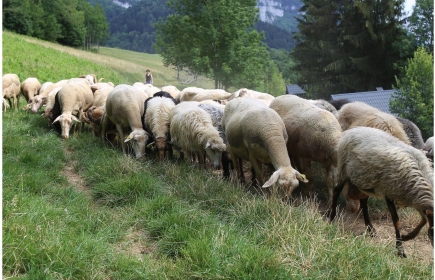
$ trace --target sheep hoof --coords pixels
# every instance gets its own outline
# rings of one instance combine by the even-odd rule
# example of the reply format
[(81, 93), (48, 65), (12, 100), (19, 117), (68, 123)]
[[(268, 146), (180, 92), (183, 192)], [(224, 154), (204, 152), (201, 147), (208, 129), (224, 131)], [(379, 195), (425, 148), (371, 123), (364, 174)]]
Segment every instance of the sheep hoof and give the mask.
[(404, 251), (402, 247), (401, 249), (398, 250), (397, 254), (398, 256), (403, 258), (407, 258), (407, 256)]

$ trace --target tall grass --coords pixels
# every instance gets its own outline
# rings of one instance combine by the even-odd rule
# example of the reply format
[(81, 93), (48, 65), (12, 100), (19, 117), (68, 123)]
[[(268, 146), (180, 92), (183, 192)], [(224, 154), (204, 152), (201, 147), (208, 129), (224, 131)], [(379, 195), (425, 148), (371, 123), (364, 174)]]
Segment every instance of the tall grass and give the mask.
[[(395, 256), (394, 241), (375, 244), (362, 236), (344, 231), (341, 223), (328, 223), (324, 218), (318, 202), (305, 200), (293, 205), (284, 205), (280, 202), (246, 190), (240, 185), (225, 181), (210, 171), (185, 163), (164, 162), (159, 164), (153, 155), (142, 161), (123, 155), (120, 149), (107, 146), (87, 131), (74, 134), (67, 140), (60, 139), (56, 132), (50, 130), (41, 116), (10, 110), (2, 115), (3, 131), (3, 277), (21, 279), (320, 279), (433, 279), (433, 260), (415, 258), (401, 259)], [(22, 48), (30, 51), (28, 56), (16, 54), (14, 67), (10, 62), (2, 66), (9, 72), (19, 71), (23, 77), (30, 75), (28, 69), (36, 68), (34, 62), (24, 68), (19, 68), (45, 50), (14, 35), (3, 34), (3, 50)], [(67, 63), (75, 60), (67, 55), (65, 62), (47, 59), (43, 68), (47, 77), (76, 77)], [(107, 68), (108, 74), (113, 73), (113, 79), (123, 80), (121, 72)], [(78, 63), (92, 67), (93, 63), (78, 59)], [(58, 57), (57, 51), (50, 49), (49, 54)]]

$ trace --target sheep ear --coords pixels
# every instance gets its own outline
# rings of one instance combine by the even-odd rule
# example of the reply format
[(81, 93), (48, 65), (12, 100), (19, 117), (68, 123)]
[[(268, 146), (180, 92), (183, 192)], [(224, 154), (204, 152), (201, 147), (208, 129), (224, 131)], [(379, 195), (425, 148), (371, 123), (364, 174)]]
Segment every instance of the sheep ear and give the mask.
[(295, 174), (297, 179), (302, 182), (304, 183), (308, 183), (309, 181), (307, 180), (305, 175), (304, 174), (300, 174), (297, 170), (295, 170)]
[(78, 118), (73, 115), (71, 116), (72, 118), (72, 120), (80, 123), (81, 122)]
[(274, 172), (271, 176), (268, 181), (266, 181), (262, 187), (262, 188), (266, 188), (271, 186), (278, 180), (280, 175), (279, 176), (279, 172), (278, 170)]
[(53, 124), (59, 121), (61, 117), (62, 116), (58, 116), (52, 123)]
[(133, 135), (131, 132), (130, 135), (126, 138), (124, 142), (127, 142), (133, 139)]

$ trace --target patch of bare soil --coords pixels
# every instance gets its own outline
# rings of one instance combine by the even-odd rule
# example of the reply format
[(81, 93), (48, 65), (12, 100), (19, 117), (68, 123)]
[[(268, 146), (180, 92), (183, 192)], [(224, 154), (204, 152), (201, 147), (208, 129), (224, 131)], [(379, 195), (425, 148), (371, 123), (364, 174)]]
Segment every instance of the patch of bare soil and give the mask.
[(70, 161), (65, 167), (62, 172), (67, 178), (68, 182), (72, 185), (80, 192), (89, 193), (89, 190), (83, 177), (81, 176), (76, 172), (74, 167), (76, 163), (75, 161)]
[(125, 254), (136, 258), (140, 260), (142, 259), (142, 255), (147, 254), (151, 254), (157, 250), (157, 244), (151, 241), (148, 235), (144, 232), (140, 231), (130, 228), (126, 235), (124, 240), (120, 243), (116, 245), (116, 249), (120, 252)]

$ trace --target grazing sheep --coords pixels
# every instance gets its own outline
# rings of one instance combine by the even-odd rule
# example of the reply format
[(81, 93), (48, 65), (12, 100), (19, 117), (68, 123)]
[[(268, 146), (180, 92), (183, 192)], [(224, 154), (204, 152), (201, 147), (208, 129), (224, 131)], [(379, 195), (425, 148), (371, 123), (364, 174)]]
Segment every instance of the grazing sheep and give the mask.
[(221, 162), (221, 154), (226, 150), (226, 146), (215, 127), (213, 127), (212, 121), (210, 115), (205, 111), (197, 106), (197, 103), (183, 102), (173, 108), (170, 114), (170, 127), (171, 143), (173, 147), (188, 153), (192, 155), (198, 153), (200, 164), (205, 165), (205, 156), (207, 156), (215, 169), (219, 169)]
[(420, 129), (411, 121), (407, 119), (396, 117), (402, 124), (404, 130), (408, 137), (410, 141), (412, 146), (418, 149), (424, 149), (424, 143)]
[[(359, 199), (365, 222), (370, 234), (374, 236), (375, 232), (368, 213), (367, 200), (371, 196), (385, 199), (392, 218), (396, 234), (396, 247), (400, 256), (406, 257), (401, 242), (413, 239), (424, 225), (429, 221), (429, 237), (433, 247), (433, 215), (434, 205), (433, 170), (427, 158), (418, 150), (383, 131), (368, 127), (357, 127), (343, 132), (338, 149), (338, 184), (334, 190), (330, 216), (331, 221), (335, 218), (338, 198), (345, 184), (349, 184), (349, 194), (353, 194), (353, 199)], [(400, 229), (399, 218), (395, 207), (411, 207), (416, 209), (421, 217), (421, 221), (417, 227), (407, 235), (400, 235)]]
[(38, 95), (29, 100), (30, 108), (31, 112), (33, 113), (37, 113), (40, 109), (42, 106), (46, 104), (48, 95), (54, 88), (61, 87), (67, 84), (68, 80), (65, 79), (57, 82), (50, 85), (42, 92)]
[[(83, 111), (91, 106), (93, 102), (93, 96), (92, 91), (88, 80), (81, 79), (82, 81), (78, 81), (74, 80), (69, 82), (60, 89), (56, 96), (60, 105), (61, 115), (56, 118), (53, 122), (53, 124), (59, 122), (61, 127), (61, 137), (65, 139), (69, 138), (69, 132), (74, 122), (78, 122), (80, 128), (83, 117)], [(56, 103), (53, 107), (56, 108)]]
[(267, 93), (260, 92), (252, 90), (246, 88), (242, 88), (235, 92), (234, 92), (230, 98), (231, 99), (240, 97), (241, 98), (252, 98), (266, 100), (274, 100), (275, 97)]
[[(5, 74), (2, 78), (2, 83), (3, 99), (8, 101), (9, 105), (9, 107), (19, 109), (20, 103), (20, 80), (18, 76), (19, 75), (8, 73), (10, 74)], [(6, 110), (6, 106), (4, 106), (4, 110)]]
[(161, 88), (161, 91), (167, 92), (175, 99), (177, 99), (179, 94), (180, 94), (180, 90), (174, 86), (170, 85), (166, 86), (165, 86)]
[(146, 96), (150, 97), (154, 96), (154, 94), (161, 91), (161, 89), (150, 84), (144, 84), (144, 92), (148, 95)]
[(94, 100), (93, 104), (86, 112), (84, 120), (86, 122), (90, 125), (95, 136), (101, 136), (101, 129), (102, 119), (105, 112), (106, 100), (109, 94), (109, 93), (115, 88), (109, 85), (95, 91), (94, 94)]
[(25, 97), (27, 103), (30, 99), (37, 95), (41, 87), (41, 84), (38, 79), (33, 77), (30, 77), (28, 78), (22, 82), (21, 87), (21, 92), (24, 97)]
[[(286, 144), (288, 138), (284, 123), (279, 115), (259, 100), (250, 98), (237, 98), (232, 100), (226, 105), (222, 121), (222, 126), (227, 138), (228, 144), (228, 150), (234, 166), (236, 166), (239, 174), (239, 178), (244, 182), (243, 171), (239, 163), (237, 164), (238, 158), (250, 161), (258, 178), (259, 183), (264, 188), (272, 186), (276, 181), (284, 191), (286, 197), (290, 196), (293, 190), (299, 185), (299, 181), (308, 182), (299, 172), (292, 168), (289, 157), (286, 151)], [(272, 175), (269, 180), (264, 183), (261, 165), (262, 164), (272, 164), (276, 171)]]
[[(288, 137), (287, 146), (287, 150), (291, 158), (301, 159), (303, 167), (297, 168), (306, 175), (309, 182), (307, 185), (307, 191), (310, 192), (313, 179), (313, 175), (311, 171), (311, 162), (314, 161), (321, 163), (324, 167), (326, 171), (326, 184), (328, 188), (328, 198), (332, 199), (333, 183), (333, 174), (334, 168), (337, 164), (337, 148), (342, 132), (340, 125), (333, 114), (314, 105), (309, 101), (301, 98), (295, 95), (283, 95), (274, 99), (270, 104), (270, 108), (276, 111), (283, 120)], [(293, 163), (297, 166), (296, 162)]]
[(83, 78), (87, 80), (88, 82), (89, 80), (90, 85), (93, 85), (102, 81), (105, 78), (101, 78), (97, 81), (96, 75), (94, 74), (89, 74), (85, 75), (82, 75), (77, 78)]
[[(219, 135), (222, 139), (224, 144), (227, 144), (227, 141), (226, 136), (223, 130), (222, 125), (223, 110), (220, 108), (216, 106), (209, 104), (200, 103), (198, 106), (199, 107), (206, 111), (210, 116), (211, 117), (213, 126), (216, 128), (219, 133)], [(230, 175), (230, 168), (231, 160), (229, 156), (229, 154), (227, 150), (225, 150), (222, 154), (222, 162), (223, 176), (225, 179), (229, 179)]]
[[(106, 110), (103, 117), (101, 139), (105, 141), (106, 134), (112, 126), (110, 125), (115, 125), (120, 139), (123, 153), (126, 154), (126, 150), (125, 143), (133, 140), (132, 143), (136, 158), (144, 158), (146, 144), (149, 136), (142, 127), (141, 117), (144, 111), (144, 105), (142, 93), (136, 88), (129, 85), (122, 84), (115, 87), (109, 94), (106, 100)], [(124, 130), (132, 132), (128, 136), (124, 141)]]
[(164, 160), (166, 151), (167, 148), (171, 150), (169, 153), (172, 155), (172, 149), (168, 144), (169, 140), (169, 126), (170, 122), (169, 119), (169, 115), (173, 108), (175, 107), (176, 103), (175, 99), (170, 95), (166, 93), (169, 97), (163, 96), (157, 96), (157, 94), (147, 99), (144, 104), (144, 112), (142, 116), (143, 120), (143, 126), (146, 131), (151, 134), (155, 142), (158, 153), (158, 158), (160, 161)]
[(55, 106), (56, 100), (56, 96), (59, 91), (62, 87), (57, 87), (55, 88), (54, 88), (48, 93), (47, 98), (46, 104), (43, 116), (47, 120), (49, 128), (50, 127), (51, 127), (53, 122), (61, 113), (60, 109), (60, 105), (56, 105), (56, 109)]
[(39, 95), (47, 89), (47, 87), (48, 87), (54, 83), (52, 82), (46, 82), (42, 84), (41, 87), (36, 95)]
[(337, 100), (332, 100), (329, 102), (337, 111), (340, 110), (343, 105), (353, 102), (348, 99), (339, 99)]
[(363, 126), (376, 128), (384, 131), (389, 133), (405, 143), (410, 145), (411, 143), (408, 138), (403, 128), (403, 124), (392, 115), (381, 111), (365, 103), (361, 102), (352, 102), (344, 105), (338, 112), (338, 120), (341, 126), (343, 131), (359, 126)]
[(228, 99), (232, 94), (225, 91), (226, 90), (220, 89), (205, 89), (194, 87), (187, 87), (181, 91), (178, 97), (179, 102), (190, 101), (200, 101), (209, 99), (212, 100), (221, 100)]

